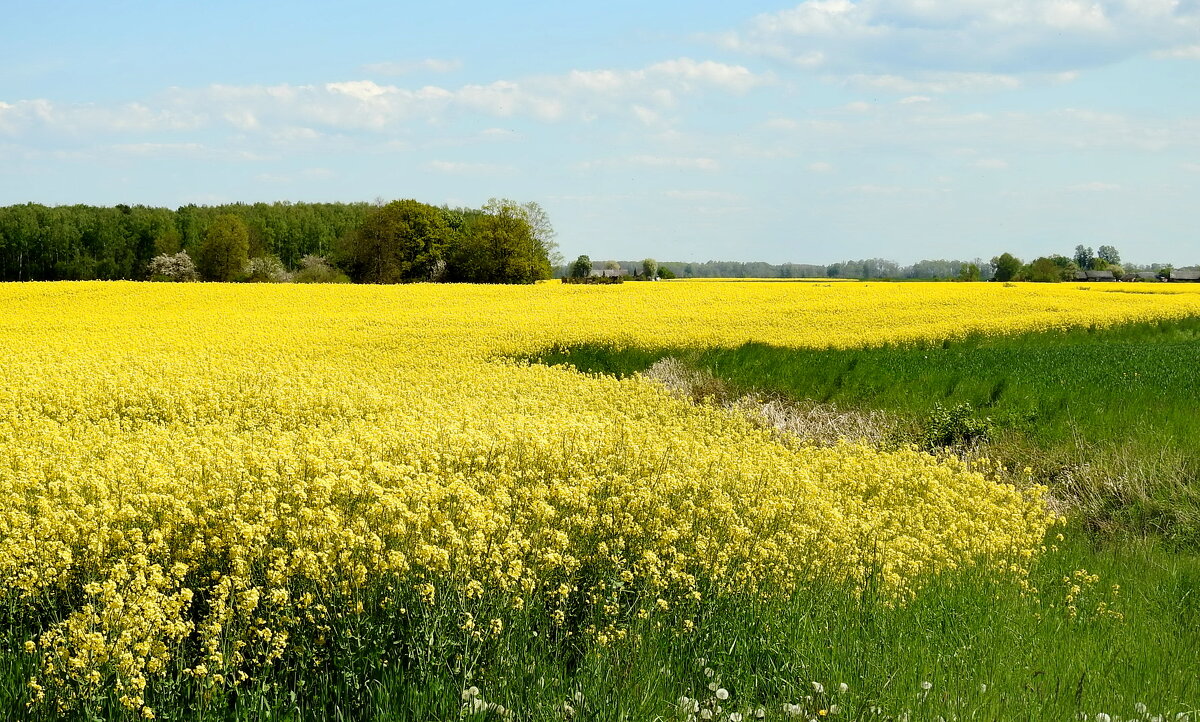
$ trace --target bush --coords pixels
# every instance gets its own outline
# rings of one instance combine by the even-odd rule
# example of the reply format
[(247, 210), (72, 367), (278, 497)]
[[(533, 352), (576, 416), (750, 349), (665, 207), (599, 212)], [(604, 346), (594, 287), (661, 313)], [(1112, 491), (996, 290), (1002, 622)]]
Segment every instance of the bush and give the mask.
[(293, 274), (291, 280), (296, 283), (349, 283), (350, 279), (347, 275), (332, 267), (323, 256), (307, 255), (300, 260), (301, 268)]
[(287, 282), (291, 280), (291, 276), (278, 258), (272, 254), (249, 259), (244, 268), (243, 273), (247, 282)]
[(572, 284), (591, 285), (606, 285), (623, 283), (625, 277), (593, 276), (585, 277), (563, 277), (562, 283)]
[(930, 415), (920, 440), (923, 448), (930, 450), (951, 446), (968, 446), (987, 441), (991, 436), (993, 423), (990, 417), (978, 418), (971, 404), (963, 403), (948, 409), (938, 404)]
[(161, 254), (153, 258), (147, 265), (151, 281), (189, 282), (198, 280), (198, 273), (194, 263), (186, 251), (181, 251), (175, 254)]

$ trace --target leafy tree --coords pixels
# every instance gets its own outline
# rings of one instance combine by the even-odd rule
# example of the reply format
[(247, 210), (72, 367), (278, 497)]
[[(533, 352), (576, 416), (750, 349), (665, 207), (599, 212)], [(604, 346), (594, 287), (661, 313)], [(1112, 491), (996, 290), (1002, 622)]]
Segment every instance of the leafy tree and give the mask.
[(1094, 255), (1092, 248), (1081, 245), (1077, 245), (1075, 249), (1074, 260), (1078, 268), (1083, 269), (1089, 269)]
[(370, 283), (392, 283), (430, 280), (437, 271), (450, 238), (450, 230), (443, 210), (414, 200), (399, 200), (372, 209), (357, 230), (345, 236), (340, 251), (340, 260), (356, 281)]
[(1020, 260), (1009, 253), (1005, 252), (999, 256), (992, 259), (992, 263), (995, 269), (994, 279), (998, 281), (1011, 281), (1018, 274), (1021, 269), (1022, 264)]
[(1028, 279), (1035, 282), (1058, 282), (1062, 280), (1062, 270), (1051, 258), (1045, 257), (1041, 257), (1030, 263)]
[(972, 263), (963, 266), (960, 271), (958, 276), (958, 280), (968, 282), (976, 282), (980, 280), (981, 277), (979, 265)]
[(1098, 271), (1110, 270), (1110, 263), (1101, 257), (1095, 257), (1090, 260), (1088, 268), (1089, 270)]
[(572, 278), (584, 278), (589, 276), (592, 268), (592, 264), (588, 255), (581, 255), (571, 264), (568, 275)]
[(651, 258), (647, 258), (642, 261), (643, 275), (648, 279), (652, 279), (656, 277), (658, 270), (658, 262)]
[(457, 237), (447, 270), (449, 280), (482, 283), (529, 283), (550, 278), (552, 269), (546, 247), (536, 239), (519, 206), (511, 201), (496, 201), (492, 199), (482, 213), (467, 221)]
[(1111, 266), (1113, 266), (1121, 264), (1121, 260), (1120, 255), (1116, 248), (1110, 245), (1101, 245), (1097, 251), (1097, 255)]
[(669, 267), (665, 265), (658, 267), (658, 277), (665, 280), (673, 279), (677, 277), (676, 273)]
[(241, 274), (248, 260), (249, 234), (247, 227), (237, 216), (226, 214), (216, 218), (206, 230), (197, 255), (197, 266), (204, 280), (227, 282), (234, 280)]
[(562, 264), (562, 259), (557, 250), (558, 246), (555, 240), (557, 234), (550, 221), (547, 213), (537, 202), (529, 202), (519, 205), (520, 215), (528, 224), (533, 238), (544, 250), (553, 267)]

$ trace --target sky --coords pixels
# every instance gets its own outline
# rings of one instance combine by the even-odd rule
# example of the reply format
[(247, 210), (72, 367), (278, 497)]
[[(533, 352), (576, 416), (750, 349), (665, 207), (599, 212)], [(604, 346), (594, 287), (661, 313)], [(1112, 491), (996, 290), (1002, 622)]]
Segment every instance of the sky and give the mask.
[(564, 257), (824, 263), (875, 256), (906, 263), (926, 258), (987, 259), (1006, 251), (1024, 258), (1113, 244), (1128, 263), (1200, 264), (1200, 0), (810, 0), (798, 3), (616, 0), (599, 3), (548, 2), (228, 2), (56, 2), (10, 3), (0, 44), (0, 206), (17, 203), (176, 206), (232, 202), (416, 200), (477, 208), (493, 197), (536, 202), (548, 211)]

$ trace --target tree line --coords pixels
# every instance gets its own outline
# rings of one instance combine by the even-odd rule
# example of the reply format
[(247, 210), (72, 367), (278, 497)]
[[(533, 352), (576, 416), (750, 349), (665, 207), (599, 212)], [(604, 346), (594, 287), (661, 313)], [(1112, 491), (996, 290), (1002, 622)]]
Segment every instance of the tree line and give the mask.
[[(771, 264), (764, 262), (709, 261), (701, 262), (654, 261), (650, 259), (635, 261), (606, 261), (593, 265), (603, 269), (621, 270), (631, 277), (646, 274), (647, 260), (652, 262), (660, 278), (816, 278), (956, 280), (965, 268), (974, 263), (987, 278), (991, 272), (991, 264), (978, 258), (974, 262), (954, 260), (923, 260), (905, 267), (893, 261), (879, 258), (842, 261), (827, 265), (796, 263)], [(556, 275), (569, 276), (580, 272), (573, 264), (557, 270)]]
[(1077, 245), (1072, 256), (1057, 254), (1039, 257), (1027, 263), (1007, 252), (992, 259), (995, 280), (1002, 281), (1058, 282), (1075, 280), (1079, 271), (1108, 271), (1117, 280), (1129, 274), (1150, 272), (1159, 278), (1169, 278), (1173, 269), (1170, 264), (1155, 263), (1149, 265), (1123, 264), (1119, 251), (1112, 245), (1102, 245), (1096, 250), (1082, 245)]
[(266, 203), (207, 206), (189, 205), (174, 209), (140, 206), (99, 207), (83, 205), (49, 207), (33, 203), (0, 208), (0, 281), (102, 280), (303, 280), (384, 283), (416, 281), (451, 281), (525, 283), (548, 278), (557, 259), (554, 229), (540, 205), (494, 198), (481, 208), (435, 206), (414, 200), (368, 203)]
[[(586, 275), (585, 265), (594, 270), (617, 270), (631, 278), (650, 276), (666, 278), (823, 278), (909, 280), (1005, 281), (1016, 280), (1044, 282), (1074, 280), (1077, 270), (1109, 270), (1117, 278), (1132, 272), (1152, 272), (1164, 278), (1173, 269), (1170, 264), (1156, 263), (1145, 265), (1122, 263), (1119, 252), (1112, 246), (1100, 246), (1097, 252), (1080, 244), (1072, 257), (1055, 254), (1041, 257), (1027, 263), (1009, 253), (1003, 253), (989, 260), (978, 258), (971, 260), (924, 259), (907, 266), (882, 258), (848, 260), (825, 265), (812, 264), (714, 261), (700, 262), (660, 262), (649, 259), (638, 261), (606, 261), (595, 263), (583, 255), (573, 263), (556, 270), (556, 274), (566, 277)], [(647, 271), (653, 266), (657, 273)]]

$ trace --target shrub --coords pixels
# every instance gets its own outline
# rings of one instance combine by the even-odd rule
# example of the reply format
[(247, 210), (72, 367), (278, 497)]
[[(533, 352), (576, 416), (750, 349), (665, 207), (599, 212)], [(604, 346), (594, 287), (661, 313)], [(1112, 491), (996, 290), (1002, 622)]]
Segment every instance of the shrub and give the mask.
[(301, 268), (293, 274), (291, 280), (296, 283), (349, 283), (350, 279), (347, 275), (332, 267), (324, 257), (315, 255), (305, 255), (300, 262)]
[(948, 409), (938, 404), (930, 415), (921, 437), (921, 446), (928, 450), (951, 446), (968, 446), (981, 442), (986, 442), (991, 436), (993, 423), (990, 417), (978, 418), (970, 403), (963, 403)]
[(291, 280), (291, 276), (278, 258), (272, 254), (249, 259), (244, 267), (243, 274), (247, 282), (287, 282)]
[(189, 282), (198, 280), (198, 273), (194, 263), (186, 251), (180, 251), (175, 254), (161, 254), (153, 258), (147, 265), (151, 281)]
[(625, 277), (595, 276), (589, 276), (585, 277), (563, 277), (562, 283), (589, 285), (599, 285), (618, 284), (623, 283)]

